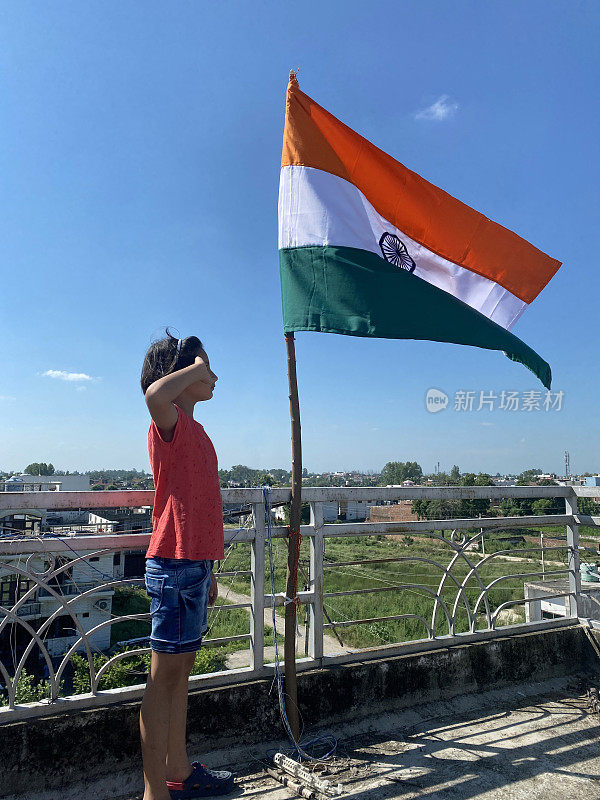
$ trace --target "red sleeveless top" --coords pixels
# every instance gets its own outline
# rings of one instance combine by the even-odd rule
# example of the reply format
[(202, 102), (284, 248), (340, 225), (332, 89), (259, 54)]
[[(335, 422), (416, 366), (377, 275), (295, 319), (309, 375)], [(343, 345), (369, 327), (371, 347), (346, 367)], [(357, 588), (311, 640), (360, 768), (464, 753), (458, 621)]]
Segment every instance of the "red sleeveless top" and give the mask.
[(155, 496), (152, 521), (153, 528), (146, 558), (158, 556), (166, 558), (201, 560), (207, 559), (220, 560), (224, 558), (224, 541), (221, 490), (219, 482), (217, 457), (212, 442), (201, 425), (176, 405), (178, 416), (172, 440), (168, 442), (161, 437), (158, 427), (152, 419), (148, 435), (148, 449), (155, 486)]

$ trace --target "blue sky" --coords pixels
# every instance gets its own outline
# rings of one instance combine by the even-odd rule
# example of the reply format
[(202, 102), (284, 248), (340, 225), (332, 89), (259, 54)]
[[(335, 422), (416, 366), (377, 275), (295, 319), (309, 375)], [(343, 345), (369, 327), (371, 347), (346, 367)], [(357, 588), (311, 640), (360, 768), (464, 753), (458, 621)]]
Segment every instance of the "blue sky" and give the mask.
[[(3, 108), (0, 135), (1, 329), (4, 355), (0, 407), (0, 469), (21, 469), (30, 461), (49, 461), (65, 469), (147, 467), (147, 413), (139, 387), (139, 371), (147, 345), (167, 325), (203, 340), (220, 380), (213, 400), (195, 411), (214, 441), (223, 467), (242, 462), (257, 467), (290, 465), (289, 416), (278, 270), (276, 205), (285, 93), (289, 68), (298, 67), (301, 88), (342, 120), (414, 170), (565, 263), (513, 330), (552, 364), (555, 390), (565, 392), (560, 412), (453, 411), (456, 391), (521, 392), (543, 388), (525, 368), (494, 352), (439, 343), (363, 339), (305, 332), (296, 335), (305, 464), (309, 469), (380, 468), (389, 460), (418, 460), (426, 471), (458, 463), (462, 470), (519, 471), (532, 465), (559, 471), (566, 448), (574, 471), (600, 470), (596, 348), (599, 287), (598, 42), (600, 9), (596, 2), (353, 2), (102, 2), (39, 3), (5, 0), (0, 11), (0, 82)], [(449, 408), (435, 415), (426, 411), (424, 397), (431, 386), (449, 395)], [(69, 381), (48, 371), (92, 377)]]

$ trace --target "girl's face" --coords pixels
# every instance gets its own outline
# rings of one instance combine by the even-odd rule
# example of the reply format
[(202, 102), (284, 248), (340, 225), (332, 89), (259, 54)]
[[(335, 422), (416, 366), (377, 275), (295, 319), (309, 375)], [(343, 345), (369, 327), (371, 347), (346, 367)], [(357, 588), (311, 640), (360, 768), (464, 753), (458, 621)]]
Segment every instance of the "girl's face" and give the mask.
[(189, 386), (186, 391), (194, 402), (199, 402), (208, 400), (212, 398), (215, 384), (218, 379), (217, 375), (211, 370), (209, 359), (205, 351), (201, 350), (198, 354), (207, 366), (210, 378), (210, 381), (197, 381)]

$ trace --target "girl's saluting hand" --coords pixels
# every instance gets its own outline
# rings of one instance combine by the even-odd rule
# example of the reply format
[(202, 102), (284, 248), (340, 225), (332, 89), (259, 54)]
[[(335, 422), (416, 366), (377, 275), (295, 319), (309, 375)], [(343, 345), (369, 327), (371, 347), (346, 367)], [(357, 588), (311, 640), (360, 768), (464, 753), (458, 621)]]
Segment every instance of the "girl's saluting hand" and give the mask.
[(197, 355), (194, 361), (194, 365), (198, 367), (204, 369), (199, 369), (200, 374), (198, 378), (200, 380), (207, 383), (214, 383), (214, 379), (215, 377), (211, 371), (206, 361), (199, 355)]
[(145, 362), (142, 380), (142, 387), (145, 393), (145, 400), (151, 415), (165, 441), (171, 441), (177, 420), (177, 412), (174, 401), (187, 413), (192, 417), (195, 403), (211, 399), (218, 377), (210, 368), (209, 358), (197, 339), (199, 346), (192, 362), (192, 353), (187, 360), (187, 365), (166, 374), (152, 382)]

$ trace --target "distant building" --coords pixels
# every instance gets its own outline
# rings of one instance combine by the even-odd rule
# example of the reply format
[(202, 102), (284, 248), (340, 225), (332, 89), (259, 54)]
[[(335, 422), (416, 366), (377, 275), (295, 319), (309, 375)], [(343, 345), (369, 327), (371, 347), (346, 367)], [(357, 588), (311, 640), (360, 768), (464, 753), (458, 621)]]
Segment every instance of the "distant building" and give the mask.
[[(0, 533), (4, 530), (8, 532), (20, 531), (33, 533), (40, 530), (48, 524), (60, 524), (78, 522), (83, 522), (87, 520), (87, 512), (80, 509), (58, 510), (47, 510), (41, 506), (37, 508), (18, 508), (16, 503), (12, 509), (0, 512)], [(27, 474), (19, 474), (0, 482), (0, 491), (14, 492), (81, 491), (88, 491), (90, 487), (89, 476), (85, 475), (67, 475), (35, 476)]]
[[(89, 527), (93, 528), (92, 532), (100, 535), (138, 533), (152, 533), (151, 506), (138, 507), (129, 507), (110, 509), (98, 509), (89, 513)], [(115, 579), (137, 578), (143, 576), (145, 571), (145, 553), (147, 548), (145, 547), (141, 550), (130, 550), (114, 555), (119, 560), (114, 563), (115, 573)]]
[[(526, 622), (532, 622), (559, 617), (566, 617), (568, 612), (566, 595), (569, 591), (569, 583), (567, 578), (553, 580), (541, 580), (524, 583), (524, 599), (531, 601), (525, 603), (525, 610)], [(578, 616), (600, 621), (600, 582), (594, 581), (587, 581), (582, 579), (581, 593), (578, 599)]]
[(418, 521), (418, 516), (412, 512), (412, 500), (403, 500), (398, 503), (382, 506), (378, 506), (370, 508), (370, 513), (369, 522), (375, 522)]
[[(323, 517), (324, 523), (331, 523), (335, 522), (339, 519), (349, 521), (365, 521), (368, 517), (372, 504), (361, 501), (343, 501), (339, 503), (335, 501), (331, 501), (322, 503)], [(273, 517), (279, 522), (285, 521), (286, 516), (285, 506), (280, 506), (273, 509)]]
[[(19, 572), (27, 564), (28, 571), (42, 576), (46, 571), (66, 567), (55, 576), (46, 581), (48, 589), (40, 585), (17, 611), (18, 617), (37, 629), (62, 607), (52, 591), (67, 601), (73, 600), (72, 609), (75, 617), (61, 610), (43, 633), (49, 655), (53, 658), (60, 658), (79, 638), (78, 623), (86, 633), (111, 617), (113, 588), (97, 588), (114, 579), (143, 574), (138, 563), (144, 554), (107, 553), (92, 555), (83, 560), (76, 560), (82, 553), (75, 554), (66, 548), (62, 552), (57, 541), (57, 551), (51, 555), (42, 553), (13, 555), (0, 555), (0, 605), (10, 608), (36, 586), (36, 582)], [(18, 532), (34, 534), (52, 524), (88, 523), (89, 511), (77, 509), (57, 511), (41, 507), (37, 508), (18, 508), (18, 500), (9, 511), (0, 511), (0, 534)], [(22, 493), (56, 491), (89, 491), (90, 484), (88, 475), (68, 475), (36, 476), (21, 474), (0, 482), (0, 491)], [(9, 622), (0, 635), (0, 661), (6, 664), (21, 657), (31, 638), (21, 625)], [(93, 649), (103, 650), (110, 647), (110, 626), (104, 626), (88, 637)], [(134, 509), (127, 509), (127, 515), (134, 513)], [(134, 559), (127, 564), (128, 554)], [(118, 518), (113, 524), (118, 527)], [(68, 541), (69, 533), (63, 537)]]
[(600, 485), (600, 475), (597, 475), (593, 476), (586, 476), (585, 481), (585, 485), (591, 487), (599, 487)]
[(151, 512), (151, 506), (136, 508), (128, 507), (109, 509), (96, 509), (89, 512), (88, 524), (94, 526), (97, 533), (124, 533), (151, 532), (152, 527)]
[(0, 481), (0, 491), (77, 491), (88, 491), (90, 488), (90, 480), (88, 475), (65, 475), (57, 474), (49, 476), (38, 476), (22, 473), (23, 474), (13, 476), (3, 481)]
[(337, 521), (339, 514), (339, 507), (338, 502), (329, 502), (323, 503), (323, 517), (325, 523), (332, 523)]
[[(73, 601), (72, 610), (79, 624), (86, 633), (111, 617), (113, 588), (99, 588), (85, 596), (86, 592), (114, 579), (115, 573), (121, 563), (121, 553), (105, 553), (98, 555), (91, 555), (85, 560), (75, 561), (76, 556), (70, 550), (51, 554), (37, 553), (33, 555), (0, 555), (0, 605), (10, 608), (35, 586), (35, 582), (15, 571), (14, 567), (23, 568), (26, 562), (30, 569), (41, 575), (47, 570), (65, 567), (59, 574), (46, 581), (49, 588), (39, 587), (17, 611), (18, 617), (37, 629), (61, 607), (59, 601), (52, 595), (53, 590), (65, 601)], [(42, 635), (51, 658), (59, 658), (76, 642), (80, 635), (72, 615), (61, 611)], [(0, 635), (0, 661), (6, 664), (19, 659), (32, 638), (21, 625), (9, 622)], [(111, 626), (107, 625), (87, 637), (94, 649), (103, 650), (110, 648)], [(78, 650), (85, 650), (82, 643)]]
[(356, 501), (344, 500), (339, 503), (339, 518), (348, 521), (364, 521), (368, 518), (370, 510), (372, 504), (361, 501)]

